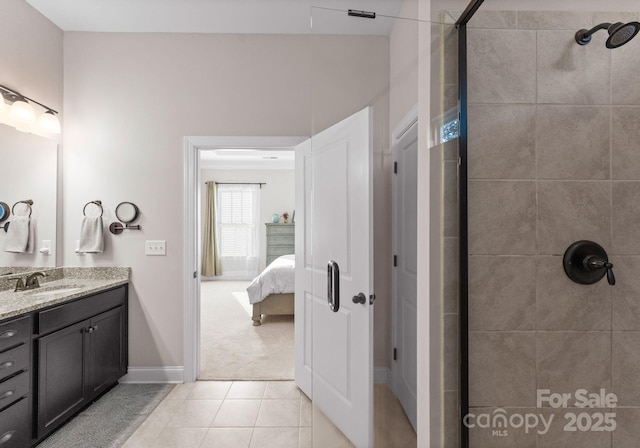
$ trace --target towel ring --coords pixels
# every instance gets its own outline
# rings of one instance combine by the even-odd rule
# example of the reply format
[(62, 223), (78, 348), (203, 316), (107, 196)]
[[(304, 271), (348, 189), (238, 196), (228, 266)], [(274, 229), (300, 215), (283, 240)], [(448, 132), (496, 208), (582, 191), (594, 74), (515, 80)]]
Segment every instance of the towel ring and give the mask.
[(104, 212), (101, 201), (99, 200), (94, 200), (96, 201), (91, 201), (86, 204), (85, 205), (83, 209), (83, 215), (86, 216), (86, 207), (91, 204), (93, 204), (99, 207), (101, 211), (100, 217), (102, 217)]
[(18, 201), (12, 206), (11, 212), (15, 215), (15, 211), (14, 210), (16, 205), (22, 203), (26, 204), (29, 209), (29, 213), (28, 217), (30, 218), (32, 214), (32, 210), (33, 200), (29, 199), (28, 200), (24, 200)]

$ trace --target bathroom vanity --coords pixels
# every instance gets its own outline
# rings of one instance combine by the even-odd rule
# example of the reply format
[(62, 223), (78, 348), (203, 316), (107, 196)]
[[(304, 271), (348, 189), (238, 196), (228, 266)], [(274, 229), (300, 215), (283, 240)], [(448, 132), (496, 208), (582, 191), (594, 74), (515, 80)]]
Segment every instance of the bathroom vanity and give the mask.
[(128, 268), (60, 268), (51, 271), (53, 278), (34, 289), (17, 292), (10, 290), (0, 291), (0, 447), (22, 448), (36, 445), (116, 383), (128, 370)]

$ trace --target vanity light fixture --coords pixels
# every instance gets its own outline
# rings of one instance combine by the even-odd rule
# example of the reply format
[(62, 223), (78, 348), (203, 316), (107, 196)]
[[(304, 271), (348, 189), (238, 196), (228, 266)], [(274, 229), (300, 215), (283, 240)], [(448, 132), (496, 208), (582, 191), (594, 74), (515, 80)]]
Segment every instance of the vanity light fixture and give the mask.
[[(17, 130), (24, 132), (31, 132), (37, 126), (40, 131), (51, 134), (59, 134), (61, 131), (60, 123), (57, 116), (58, 112), (53, 109), (18, 92), (0, 84), (0, 94), (3, 101), (1, 101), (0, 110), (5, 109), (5, 101), (11, 104), (8, 111), (8, 115), (9, 123), (13, 125)], [(31, 103), (34, 103), (42, 107), (46, 111), (36, 121), (36, 113)]]

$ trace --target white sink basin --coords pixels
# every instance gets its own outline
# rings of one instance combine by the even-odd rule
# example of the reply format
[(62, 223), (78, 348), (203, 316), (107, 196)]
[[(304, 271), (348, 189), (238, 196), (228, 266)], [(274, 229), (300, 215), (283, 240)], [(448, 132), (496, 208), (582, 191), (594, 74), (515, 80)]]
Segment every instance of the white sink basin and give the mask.
[(31, 294), (35, 297), (53, 295), (72, 292), (82, 289), (79, 287), (60, 287), (56, 288), (52, 288), (41, 292)]

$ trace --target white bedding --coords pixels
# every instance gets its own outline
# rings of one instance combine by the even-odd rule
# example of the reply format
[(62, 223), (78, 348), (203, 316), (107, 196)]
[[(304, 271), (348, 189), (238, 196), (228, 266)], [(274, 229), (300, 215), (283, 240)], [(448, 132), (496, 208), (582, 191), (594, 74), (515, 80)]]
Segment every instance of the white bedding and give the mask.
[(253, 304), (260, 302), (271, 294), (279, 294), (294, 293), (295, 277), (295, 255), (283, 255), (274, 260), (264, 271), (255, 278), (247, 288), (250, 303)]

